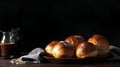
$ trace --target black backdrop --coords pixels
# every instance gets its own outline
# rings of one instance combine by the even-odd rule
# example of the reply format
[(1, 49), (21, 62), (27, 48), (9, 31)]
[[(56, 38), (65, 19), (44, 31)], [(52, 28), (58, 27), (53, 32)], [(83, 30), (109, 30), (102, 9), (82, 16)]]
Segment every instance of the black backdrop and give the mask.
[(88, 0), (75, 0), (77, 1), (71, 0), (28, 0), (2, 0), (4, 1), (0, 1), (0, 29), (3, 30), (8, 30), (12, 28), (19, 27), (21, 30), (22, 37), (22, 41), (21, 50), (25, 51), (29, 51), (34, 48), (36, 47), (40, 47), (44, 48), (49, 42), (56, 39), (60, 40), (64, 40), (64, 38), (70, 35), (75, 34), (79, 34), (86, 38), (86, 39), (94, 34), (98, 33), (104, 35), (110, 41), (111, 45), (114, 45), (119, 46), (119, 42), (120, 33), (119, 28), (120, 28), (118, 23), (120, 22), (119, 18), (120, 14), (120, 3), (115, 0), (102, 0), (98, 1)]

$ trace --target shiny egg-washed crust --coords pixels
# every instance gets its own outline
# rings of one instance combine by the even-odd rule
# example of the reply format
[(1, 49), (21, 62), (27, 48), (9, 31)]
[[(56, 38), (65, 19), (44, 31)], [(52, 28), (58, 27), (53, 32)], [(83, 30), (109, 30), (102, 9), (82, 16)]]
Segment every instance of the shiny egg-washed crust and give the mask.
[(86, 42), (85, 42), (78, 44), (78, 45), (76, 49), (76, 54), (77, 58), (81, 58), (92, 57), (97, 56), (97, 51), (95, 47), (92, 43)]
[(53, 51), (53, 56), (56, 58), (70, 58), (74, 56), (74, 53), (73, 48), (69, 45), (70, 44), (64, 41), (61, 41), (59, 42), (54, 46)]
[(96, 35), (94, 35), (88, 39), (88, 42), (92, 43), (92, 44), (96, 46), (94, 47), (96, 47), (98, 51), (98, 55), (104, 55), (108, 53), (109, 51), (109, 41), (102, 35), (94, 34)]
[(48, 55), (53, 56), (52, 51), (54, 47), (59, 41), (57, 40), (55, 40), (51, 42), (45, 47), (45, 51)]
[(70, 44), (72, 47), (76, 48), (78, 44), (84, 42), (85, 40), (82, 36), (78, 35), (74, 35), (67, 37), (65, 40), (65, 42), (71, 43)]

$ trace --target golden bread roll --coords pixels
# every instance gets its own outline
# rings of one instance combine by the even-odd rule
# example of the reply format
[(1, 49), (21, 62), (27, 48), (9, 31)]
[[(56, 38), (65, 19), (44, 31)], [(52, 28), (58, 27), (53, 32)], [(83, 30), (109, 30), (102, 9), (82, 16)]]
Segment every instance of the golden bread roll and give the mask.
[(98, 53), (97, 50), (93, 44), (88, 42), (82, 42), (84, 43), (79, 43), (76, 49), (76, 57), (78, 58), (82, 58), (93, 57), (97, 56)]
[(53, 56), (56, 58), (70, 58), (74, 56), (74, 53), (73, 48), (69, 45), (70, 44), (64, 41), (61, 41), (59, 42), (54, 46), (53, 51)]
[(88, 43), (89, 42), (96, 46), (96, 47), (98, 51), (98, 55), (106, 55), (109, 51), (109, 41), (102, 35), (94, 34), (96, 35), (94, 35), (88, 39)]
[(59, 41), (57, 40), (55, 40), (51, 42), (45, 47), (45, 51), (48, 55), (53, 56), (52, 51), (54, 47)]
[(78, 35), (73, 35), (68, 37), (65, 39), (65, 43), (66, 42), (70, 43), (71, 46), (76, 49), (77, 45), (80, 43), (84, 42), (85, 40), (82, 36)]

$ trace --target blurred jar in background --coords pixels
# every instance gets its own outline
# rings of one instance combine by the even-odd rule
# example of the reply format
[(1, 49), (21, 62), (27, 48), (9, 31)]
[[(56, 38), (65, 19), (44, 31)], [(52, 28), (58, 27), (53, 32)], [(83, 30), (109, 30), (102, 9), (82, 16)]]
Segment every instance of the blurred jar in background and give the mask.
[(3, 58), (13, 58), (17, 57), (20, 53), (20, 49), (18, 48), (20, 48), (18, 43), (20, 39), (20, 36), (18, 35), (20, 30), (19, 28), (13, 28), (15, 29), (11, 29), (10, 31), (0, 31), (2, 34), (2, 36), (0, 44), (0, 57)]

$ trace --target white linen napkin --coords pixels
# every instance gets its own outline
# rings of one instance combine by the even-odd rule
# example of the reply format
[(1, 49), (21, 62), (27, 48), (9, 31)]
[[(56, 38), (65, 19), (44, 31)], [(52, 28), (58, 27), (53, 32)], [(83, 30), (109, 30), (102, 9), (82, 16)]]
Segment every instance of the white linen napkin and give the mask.
[(19, 58), (12, 59), (10, 62), (15, 64), (19, 64), (30, 63), (41, 63), (42, 59), (43, 60), (40, 56), (41, 55), (45, 52), (44, 51), (42, 48), (36, 48), (34, 49), (26, 55), (22, 56)]

